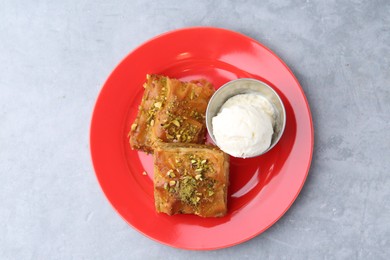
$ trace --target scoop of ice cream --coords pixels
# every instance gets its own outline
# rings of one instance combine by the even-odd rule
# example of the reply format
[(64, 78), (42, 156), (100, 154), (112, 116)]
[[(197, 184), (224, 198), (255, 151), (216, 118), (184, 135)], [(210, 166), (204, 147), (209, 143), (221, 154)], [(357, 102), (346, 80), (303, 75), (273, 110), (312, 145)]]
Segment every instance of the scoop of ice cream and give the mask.
[(261, 95), (252, 93), (248, 93), (244, 94), (239, 94), (234, 96), (230, 98), (225, 102), (221, 108), (221, 110), (225, 108), (226, 108), (239, 105), (242, 106), (251, 105), (257, 107), (258, 107), (259, 112), (261, 110), (271, 117), (272, 123), (274, 123), (275, 112), (274, 109), (271, 104), (266, 98)]
[[(212, 119), (213, 128), (213, 132), (217, 145), (224, 151), (232, 156), (245, 158), (257, 155), (268, 149), (271, 143), (273, 132), (273, 123), (272, 110), (268, 111), (269, 107), (263, 104), (248, 102), (248, 98), (252, 100), (252, 96), (236, 98), (232, 101), (228, 100), (222, 108), (219, 114)], [(244, 94), (247, 95), (255, 95), (253, 94)]]

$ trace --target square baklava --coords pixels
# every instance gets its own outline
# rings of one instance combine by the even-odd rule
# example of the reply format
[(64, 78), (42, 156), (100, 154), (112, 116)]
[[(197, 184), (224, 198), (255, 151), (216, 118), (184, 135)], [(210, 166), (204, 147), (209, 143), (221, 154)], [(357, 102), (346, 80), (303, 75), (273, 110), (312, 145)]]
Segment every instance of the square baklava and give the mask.
[(131, 127), (130, 134), (130, 144), (133, 149), (141, 150), (149, 153), (153, 153), (153, 146), (156, 142), (181, 143), (196, 143), (203, 144), (205, 140), (206, 129), (205, 124), (205, 114), (208, 102), (214, 92), (214, 88), (211, 83), (203, 80), (184, 82), (164, 76), (156, 75), (148, 75), (144, 86), (145, 90), (137, 116)]
[(220, 217), (225, 215), (227, 211), (227, 191), (229, 180), (229, 156), (215, 146), (207, 145), (175, 143), (160, 143), (155, 146), (154, 155), (154, 194), (156, 211), (165, 213), (169, 215), (180, 214), (194, 214), (203, 217)]

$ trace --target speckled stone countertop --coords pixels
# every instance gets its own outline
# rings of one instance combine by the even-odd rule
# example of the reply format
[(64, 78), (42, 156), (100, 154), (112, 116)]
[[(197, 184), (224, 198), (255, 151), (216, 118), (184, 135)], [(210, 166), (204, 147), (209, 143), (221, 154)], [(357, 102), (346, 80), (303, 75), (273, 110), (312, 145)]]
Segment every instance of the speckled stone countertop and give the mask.
[[(390, 259), (390, 1), (292, 1), (287, 0), (267, 1), (172, 1), (51, 1), (1, 1), (0, 6), (0, 206), (0, 259), (288, 259)], [(189, 251), (172, 248), (151, 240), (128, 226), (109, 204), (98, 185), (90, 159), (89, 144), (89, 127), (94, 104), (101, 87), (112, 70), (126, 54), (145, 41), (164, 32), (190, 26), (217, 26), (241, 32), (265, 44), (284, 60), (299, 80), (310, 104), (315, 128), (315, 142), (314, 155), (308, 179), (300, 195), (283, 218), (261, 235), (234, 247), (213, 251)]]

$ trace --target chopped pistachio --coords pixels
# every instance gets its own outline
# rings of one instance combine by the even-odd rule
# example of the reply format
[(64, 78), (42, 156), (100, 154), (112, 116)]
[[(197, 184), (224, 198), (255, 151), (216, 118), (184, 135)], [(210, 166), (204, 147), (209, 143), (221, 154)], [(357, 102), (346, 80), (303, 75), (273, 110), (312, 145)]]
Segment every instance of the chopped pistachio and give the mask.
[(164, 189), (167, 190), (168, 188), (168, 183), (164, 183)]
[(197, 168), (199, 169), (195, 169), (195, 172), (200, 172), (204, 170), (201, 168)]
[(156, 102), (155, 104), (154, 102), (154, 107), (159, 108), (161, 108), (162, 104), (162, 102)]
[(175, 180), (171, 180), (170, 182), (169, 180), (169, 185), (172, 186), (173, 186), (177, 183), (176, 182)]
[(196, 202), (199, 202), (201, 198), (200, 197), (196, 197)]
[(179, 121), (175, 119), (175, 120), (172, 121), (172, 122), (175, 126), (180, 127), (180, 122)]
[(202, 165), (206, 163), (208, 161), (205, 159), (201, 161), (201, 163)]
[(195, 164), (196, 162), (196, 160), (192, 159), (191, 162), (191, 164)]
[(150, 125), (153, 126), (154, 124), (154, 120), (153, 118), (150, 122)]
[(214, 191), (210, 190), (209, 192), (208, 190), (208, 196), (210, 196), (214, 195)]
[(171, 173), (170, 171), (168, 175), (170, 175), (168, 176), (172, 178), (176, 177), (176, 176), (172, 170)]
[(201, 174), (197, 174), (196, 176), (195, 174), (195, 179), (197, 180), (201, 179), (202, 175)]
[(131, 125), (131, 129), (132, 131), (136, 130), (137, 126), (137, 124), (135, 123)]

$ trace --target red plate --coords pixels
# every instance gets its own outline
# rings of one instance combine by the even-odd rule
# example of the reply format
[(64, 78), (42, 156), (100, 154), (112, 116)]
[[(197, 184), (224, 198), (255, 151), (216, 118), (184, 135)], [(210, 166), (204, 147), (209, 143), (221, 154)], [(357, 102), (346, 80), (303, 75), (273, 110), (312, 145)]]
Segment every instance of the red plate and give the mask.
[[(223, 29), (215, 28), (187, 28), (163, 34), (143, 44), (127, 56), (112, 73), (105, 84), (97, 100), (92, 119), (90, 136), (92, 159), (98, 180), (106, 196), (118, 213), (133, 227), (148, 237), (165, 244), (180, 248), (201, 250), (228, 247), (245, 241), (263, 232), (278, 220), (287, 211), (298, 195), (305, 181), (311, 161), (313, 148), (313, 127), (308, 103), (298, 82), (287, 66), (271, 51), (256, 41), (241, 34)], [(134, 119), (144, 90), (142, 86), (147, 73), (161, 74), (185, 80), (205, 78), (213, 83), (216, 88), (231, 80), (244, 77), (259, 79), (274, 87), (283, 100), (286, 110), (287, 123), (283, 137), (271, 151), (260, 157), (249, 159), (231, 159), (230, 182), (228, 198), (228, 215), (222, 218), (203, 218), (191, 215), (182, 215), (170, 216), (156, 213), (154, 206), (153, 189), (153, 172), (152, 157), (130, 149), (127, 134)], [(142, 175), (145, 170), (149, 175)]]

